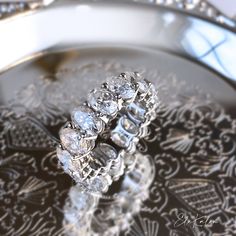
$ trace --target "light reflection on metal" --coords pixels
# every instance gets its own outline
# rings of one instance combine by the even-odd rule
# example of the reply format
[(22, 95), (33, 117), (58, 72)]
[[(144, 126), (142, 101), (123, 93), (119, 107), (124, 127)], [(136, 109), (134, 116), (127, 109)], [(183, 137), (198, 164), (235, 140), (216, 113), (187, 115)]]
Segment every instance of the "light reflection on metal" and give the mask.
[(143, 8), (143, 4), (133, 3), (124, 3), (94, 2), (82, 3), (78, 1), (59, 1), (46, 8), (39, 10), (17, 15), (17, 17), (0, 21), (0, 49), (1, 53), (0, 64), (0, 71), (3, 71), (18, 63), (43, 53), (49, 53), (53, 51), (64, 50), (75, 47), (78, 48), (85, 47), (113, 46), (125, 48), (130, 46), (148, 48), (154, 48), (165, 50), (181, 57), (189, 58), (202, 64), (208, 66), (213, 70), (219, 73), (224, 77), (232, 82), (236, 80), (236, 70), (232, 62), (236, 61), (236, 54), (232, 52), (236, 43), (236, 35), (234, 31), (211, 22), (207, 22), (193, 16), (187, 15), (168, 9), (151, 6)]
[(232, 33), (225, 31), (218, 27), (213, 28), (207, 25), (201, 21), (194, 21), (193, 19), (192, 23), (193, 27), (186, 29), (185, 34), (182, 40), (182, 45), (186, 52), (193, 56), (199, 61), (207, 65), (230, 78), (236, 79), (235, 77), (236, 73), (236, 69), (232, 62), (236, 60), (236, 55), (229, 52), (236, 51), (236, 35)]

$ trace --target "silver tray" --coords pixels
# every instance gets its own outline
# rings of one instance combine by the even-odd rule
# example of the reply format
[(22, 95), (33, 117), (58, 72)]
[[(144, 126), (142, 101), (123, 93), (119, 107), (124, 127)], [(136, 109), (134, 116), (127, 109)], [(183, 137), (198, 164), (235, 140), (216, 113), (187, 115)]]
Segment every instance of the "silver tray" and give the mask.
[(69, 112), (89, 90), (99, 84), (106, 76), (129, 70), (141, 71), (158, 86), (162, 105), (159, 117), (151, 126), (149, 137), (141, 142), (138, 148), (143, 155), (149, 155), (155, 163), (155, 178), (149, 190), (149, 197), (142, 205), (139, 213), (133, 216), (127, 229), (121, 235), (131, 236), (182, 235), (236, 235), (236, 212), (235, 208), (236, 198), (236, 91), (236, 37), (235, 28), (217, 23), (214, 20), (163, 7), (139, 3), (126, 3), (66, 1), (59, 1), (49, 7), (28, 11), (0, 20), (0, 106), (0, 236), (20, 236), (71, 235), (64, 226), (65, 206), (70, 189), (74, 184), (69, 177), (62, 172), (56, 161), (55, 150), (59, 129), (67, 119)]

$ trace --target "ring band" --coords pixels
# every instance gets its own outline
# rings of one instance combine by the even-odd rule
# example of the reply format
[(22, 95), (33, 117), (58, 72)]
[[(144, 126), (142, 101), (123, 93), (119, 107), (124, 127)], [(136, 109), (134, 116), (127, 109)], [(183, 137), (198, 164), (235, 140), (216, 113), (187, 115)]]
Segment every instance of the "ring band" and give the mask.
[(136, 151), (137, 161), (133, 170), (128, 173), (124, 174), (124, 178), (120, 182), (120, 187), (118, 191), (111, 196), (107, 196), (101, 200), (99, 195), (94, 195), (89, 192), (85, 191), (78, 185), (71, 187), (64, 208), (64, 219), (63, 223), (65, 231), (65, 235), (81, 235), (102, 236), (119, 235), (120, 232), (126, 230), (130, 225), (133, 216), (139, 213), (142, 204), (149, 196), (150, 186), (155, 176), (155, 166), (152, 159), (147, 155), (143, 155), (137, 152)]
[[(57, 155), (63, 167), (64, 171), (70, 175), (76, 182), (80, 182), (88, 186), (92, 185), (96, 186), (100, 185), (100, 190), (105, 191), (111, 182), (119, 178), (123, 173), (126, 167), (128, 169), (135, 164), (132, 154), (136, 149), (136, 145), (141, 137), (147, 136), (147, 127), (156, 116), (159, 102), (157, 91), (152, 83), (143, 78), (138, 72), (125, 72), (116, 77), (109, 78), (99, 89), (94, 89), (89, 93), (87, 101), (73, 110), (71, 114), (71, 122), (68, 122), (59, 132), (61, 143), (57, 149)], [(103, 183), (101, 188), (101, 182)]]

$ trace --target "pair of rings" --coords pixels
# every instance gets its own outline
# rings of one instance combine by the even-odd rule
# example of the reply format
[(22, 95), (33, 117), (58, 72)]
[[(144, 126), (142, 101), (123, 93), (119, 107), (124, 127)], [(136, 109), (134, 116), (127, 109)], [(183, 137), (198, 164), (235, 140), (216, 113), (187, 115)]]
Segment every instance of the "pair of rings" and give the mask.
[(140, 139), (146, 136), (148, 132), (148, 126), (156, 117), (159, 101), (157, 91), (154, 85), (137, 72), (126, 72), (114, 77), (108, 78), (100, 87), (89, 92), (87, 100), (77, 107), (71, 113), (71, 120), (60, 130), (59, 134), (61, 142), (57, 150), (57, 155), (65, 172), (71, 176), (76, 182), (93, 191), (106, 192), (110, 184), (126, 172), (132, 169), (135, 164), (135, 155), (133, 155), (136, 150), (136, 146)]

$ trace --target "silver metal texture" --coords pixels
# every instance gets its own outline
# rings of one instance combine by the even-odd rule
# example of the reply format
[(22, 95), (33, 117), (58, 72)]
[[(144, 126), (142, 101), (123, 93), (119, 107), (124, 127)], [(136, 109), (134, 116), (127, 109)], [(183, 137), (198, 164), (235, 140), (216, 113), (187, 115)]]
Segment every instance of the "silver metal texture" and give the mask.
[[(0, 25), (1, 70), (0, 83), (0, 235), (16, 236), (53, 236), (70, 235), (63, 224), (65, 203), (69, 193), (74, 184), (58, 165), (55, 149), (58, 139), (58, 131), (67, 120), (71, 111), (91, 89), (99, 85), (107, 76), (117, 74), (123, 71), (141, 71), (158, 89), (161, 103), (159, 119), (152, 122), (146, 138), (141, 140), (137, 148), (142, 155), (149, 155), (155, 164), (155, 176), (150, 185), (148, 199), (140, 204), (139, 214), (131, 216), (131, 222), (126, 231), (119, 235), (205, 235), (236, 235), (235, 225), (236, 141), (235, 46), (235, 30), (212, 19), (162, 7), (141, 3), (61, 1), (41, 10), (31, 10), (1, 20)], [(113, 196), (113, 190), (118, 193), (120, 186), (117, 181), (103, 198)], [(178, 220), (182, 217), (190, 220), (191, 224)], [(97, 211), (104, 212), (104, 204)], [(116, 211), (109, 207), (112, 220), (112, 214)], [(70, 226), (77, 227), (76, 223)]]
[[(100, 45), (112, 46), (113, 45), (125, 47), (136, 47), (140, 45), (144, 48), (157, 49), (181, 56), (209, 67), (213, 70), (235, 83), (236, 77), (235, 67), (231, 64), (236, 59), (234, 54), (228, 52), (234, 49), (236, 38), (232, 28), (225, 28), (213, 22), (207, 22), (200, 18), (186, 15), (179, 12), (165, 9), (160, 7), (131, 3), (123, 4), (107, 2), (95, 2), (59, 1), (44, 9), (20, 14), (12, 18), (8, 18), (0, 22), (0, 29), (1, 33), (0, 44), (0, 52), (5, 56), (0, 58), (0, 69), (4, 70), (30, 57), (34, 57), (40, 54), (54, 52), (60, 50), (67, 50), (70, 48), (93, 47)], [(13, 43), (16, 38), (18, 43)], [(193, 36), (197, 40), (191, 40)], [(75, 30), (79, 28), (84, 30)]]
[(128, 159), (136, 150), (136, 146), (141, 138), (145, 138), (148, 134), (147, 129), (151, 122), (156, 119), (159, 105), (158, 93), (154, 85), (137, 72), (123, 72), (121, 74), (107, 78), (101, 86), (91, 90), (85, 102), (81, 105), (74, 108), (72, 112), (70, 121), (59, 131), (60, 139), (60, 144), (57, 148), (57, 155), (64, 169), (75, 181), (85, 185), (91, 189), (93, 184), (97, 191), (98, 180), (102, 187), (101, 191), (107, 190), (111, 182), (118, 179), (124, 173), (125, 169), (130, 169), (130, 165), (135, 165)]

